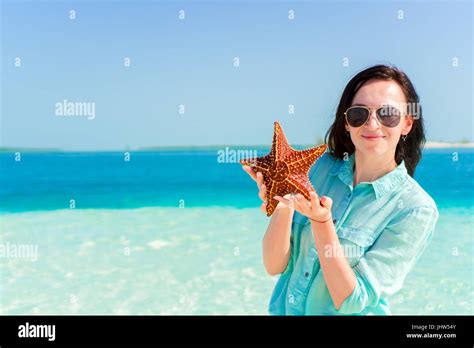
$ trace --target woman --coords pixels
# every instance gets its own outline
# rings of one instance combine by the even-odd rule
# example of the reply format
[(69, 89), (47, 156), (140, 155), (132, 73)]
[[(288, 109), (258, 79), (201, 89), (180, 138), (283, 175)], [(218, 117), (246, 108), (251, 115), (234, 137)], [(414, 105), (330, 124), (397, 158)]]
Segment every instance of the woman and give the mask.
[[(360, 72), (350, 80), (343, 93), (332, 125), (326, 135), (329, 152), (325, 153), (310, 170), (309, 177), (316, 191), (311, 193), (311, 202), (300, 196), (274, 197), (280, 202), (271, 219), (263, 240), (263, 259), (266, 270), (271, 275), (281, 274), (270, 300), (269, 313), (277, 315), (391, 315), (388, 298), (401, 289), (405, 278), (430, 241), (438, 219), (438, 211), (434, 201), (413, 178), (416, 166), (420, 160), (425, 139), (422, 115), (418, 95), (406, 74), (394, 67), (377, 65)], [(261, 173), (254, 174), (248, 166), (244, 168), (258, 184), (260, 198), (264, 201), (260, 209), (265, 212), (265, 189)]]

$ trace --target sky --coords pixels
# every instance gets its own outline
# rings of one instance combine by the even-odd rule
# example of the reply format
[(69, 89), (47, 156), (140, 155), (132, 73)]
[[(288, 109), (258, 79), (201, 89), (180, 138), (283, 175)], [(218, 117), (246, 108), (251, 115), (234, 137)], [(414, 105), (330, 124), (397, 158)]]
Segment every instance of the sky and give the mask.
[(414, 84), (421, 100), (427, 139), (433, 141), (474, 141), (473, 112), (473, 1), (467, 1), (198, 1), (25, 1), (1, 0), (1, 90), (0, 147), (57, 148), (68, 150), (113, 150), (159, 146), (232, 145), (270, 145), (273, 132), (273, 121), (280, 121), (291, 144), (314, 144), (322, 138), (333, 121), (336, 107), (345, 85), (357, 72), (375, 64), (392, 64), (405, 71)]

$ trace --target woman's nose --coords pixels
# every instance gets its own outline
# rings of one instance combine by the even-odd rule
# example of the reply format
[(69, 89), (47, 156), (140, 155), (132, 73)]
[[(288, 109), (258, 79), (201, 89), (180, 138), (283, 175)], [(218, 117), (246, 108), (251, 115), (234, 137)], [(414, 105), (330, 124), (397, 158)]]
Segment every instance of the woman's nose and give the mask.
[(370, 128), (378, 128), (381, 126), (379, 121), (376, 115), (376, 110), (371, 110), (370, 115), (369, 113), (369, 118), (366, 123), (366, 126)]

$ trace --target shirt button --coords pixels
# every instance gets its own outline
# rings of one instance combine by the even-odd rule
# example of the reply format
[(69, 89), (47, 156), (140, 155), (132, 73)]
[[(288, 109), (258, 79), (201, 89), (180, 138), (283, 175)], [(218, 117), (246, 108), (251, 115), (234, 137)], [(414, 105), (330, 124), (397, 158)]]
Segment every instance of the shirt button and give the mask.
[(289, 303), (293, 304), (294, 302), (294, 297), (291, 293), (289, 296)]
[(305, 274), (305, 277), (307, 277), (309, 276), (309, 272), (305, 272), (304, 276)]
[(348, 198), (351, 197), (352, 193), (350, 191), (347, 195)]
[(333, 221), (334, 225), (337, 221), (335, 218)]

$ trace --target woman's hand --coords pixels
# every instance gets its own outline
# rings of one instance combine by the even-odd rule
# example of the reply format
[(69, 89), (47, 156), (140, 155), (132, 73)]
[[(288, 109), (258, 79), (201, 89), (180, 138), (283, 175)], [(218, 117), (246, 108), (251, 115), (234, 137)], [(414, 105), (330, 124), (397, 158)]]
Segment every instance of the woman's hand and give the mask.
[(316, 192), (312, 191), (311, 190), (310, 195), (311, 200), (309, 201), (306, 200), (303, 195), (299, 194), (288, 197), (283, 198), (279, 196), (274, 196), (278, 201), (287, 205), (293, 204), (295, 210), (312, 220), (318, 222), (322, 222), (332, 218), (331, 210), (332, 206), (332, 200), (330, 197), (324, 196), (320, 198), (319, 197)]
[[(267, 203), (266, 194), (266, 187), (263, 181), (263, 175), (259, 172), (255, 173), (249, 166), (243, 166), (243, 168), (256, 183), (259, 190), (258, 195), (263, 202), (260, 207), (261, 211), (266, 213), (266, 207)], [(288, 204), (284, 202), (280, 201), (275, 209), (286, 209), (293, 210), (293, 202), (288, 202)], [(290, 195), (285, 195), (286, 198), (290, 198)]]

